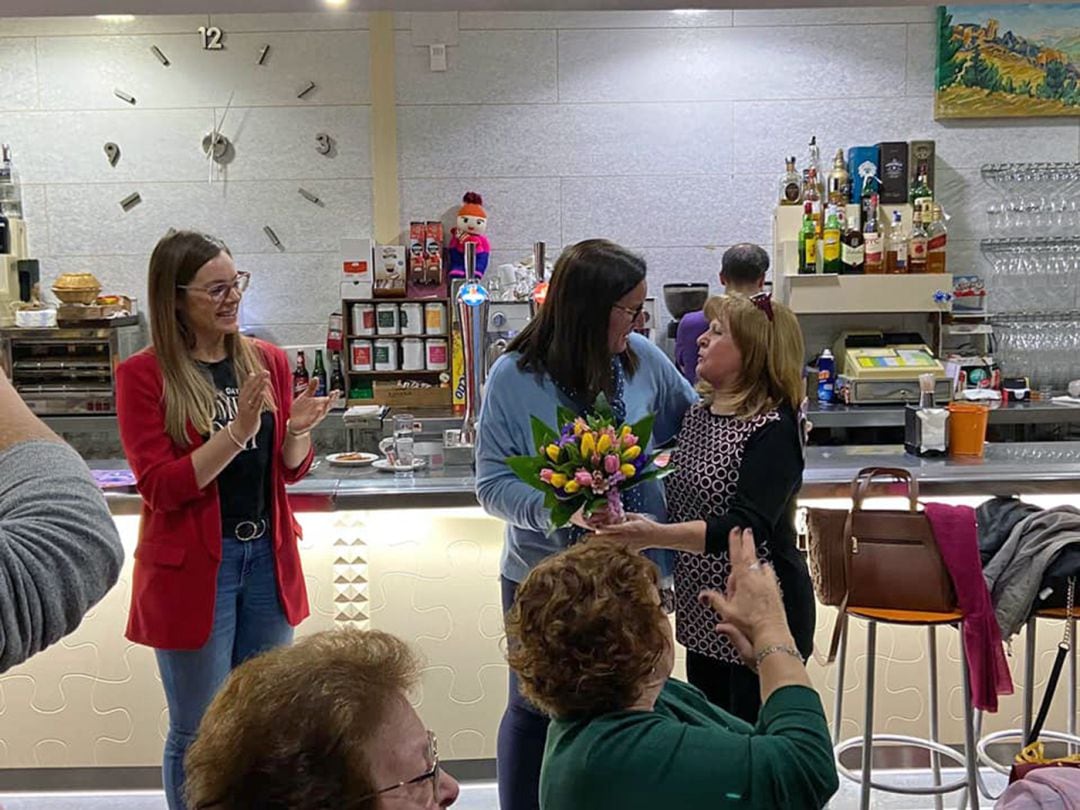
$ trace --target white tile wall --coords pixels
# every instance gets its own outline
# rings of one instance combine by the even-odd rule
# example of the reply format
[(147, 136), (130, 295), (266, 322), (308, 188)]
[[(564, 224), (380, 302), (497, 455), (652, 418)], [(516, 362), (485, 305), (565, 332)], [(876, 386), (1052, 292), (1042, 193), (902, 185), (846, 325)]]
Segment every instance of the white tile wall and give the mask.
[[(170, 227), (196, 227), (222, 237), (255, 280), (245, 305), (244, 322), (288, 343), (313, 343), (325, 336), (328, 313), (337, 307), (337, 249), (342, 235), (369, 235), (372, 220), (368, 16), (360, 13), (159, 16), (118, 23), (89, 18), (4, 19), (0, 28), (0, 142), (11, 142), (22, 174), (31, 250), (41, 260), (45, 286), (62, 272), (93, 271), (107, 291), (127, 292), (145, 301), (147, 262), (154, 243)], [(231, 93), (234, 100), (221, 129), (235, 144), (235, 159), (208, 184), (209, 165), (200, 147), (202, 137), (222, 115)], [(202, 51), (196, 28), (209, 22), (225, 30), (224, 51)], [(321, 131), (333, 137), (334, 149), (328, 157), (316, 153), (315, 135)], [(109, 166), (102, 148), (106, 141), (119, 143), (122, 154), (117, 167)], [(143, 202), (125, 214), (118, 201), (136, 190)], [(298, 194), (301, 186), (319, 196), (324, 204), (316, 207)], [(270, 224), (284, 245), (279, 252), (262, 231)], [(137, 97), (133, 107), (112, 95), (117, 87)], [(301, 101), (294, 97), (309, 79), (318, 87)], [(156, 44), (172, 62), (165, 68), (149, 50)], [(272, 45), (264, 66), (255, 64), (262, 44)]]
[[(1011, 160), (1080, 160), (1080, 123), (1075, 119), (939, 122), (933, 120), (934, 10), (930, 7), (880, 7), (717, 11), (695, 14), (664, 12), (569, 12), (459, 13), (461, 45), (451, 51), (451, 67), (445, 75), (426, 71), (426, 51), (399, 57), (399, 128), (404, 222), (422, 215), (423, 195), (445, 194), (429, 202), (431, 215), (451, 217), (465, 189), (499, 195), (498, 215), (492, 213), (491, 236), (496, 259), (515, 258), (535, 239), (557, 229), (563, 244), (594, 235), (615, 238), (647, 255), (654, 291), (665, 281), (715, 281), (721, 246), (748, 239), (770, 246), (773, 199), (784, 156), (794, 154), (804, 163), (809, 135), (817, 133), (824, 160), (851, 144), (929, 138), (937, 141), (940, 198), (950, 216), (953, 268), (966, 272), (979, 268), (978, 239), (986, 237), (985, 206), (990, 198), (977, 170), (982, 163)], [(507, 54), (507, 34), (520, 46), (498, 62), (497, 72), (479, 78), (465, 71), (455, 77), (456, 64), (491, 65), (490, 53)], [(556, 36), (556, 99), (552, 104), (542, 93), (551, 74), (547, 43)], [(540, 199), (558, 199), (558, 213), (531, 227)], [(422, 74), (420, 86), (403, 91), (402, 59)], [(523, 179), (531, 193), (506, 195), (506, 181)], [(524, 87), (515, 98), (504, 89)]]

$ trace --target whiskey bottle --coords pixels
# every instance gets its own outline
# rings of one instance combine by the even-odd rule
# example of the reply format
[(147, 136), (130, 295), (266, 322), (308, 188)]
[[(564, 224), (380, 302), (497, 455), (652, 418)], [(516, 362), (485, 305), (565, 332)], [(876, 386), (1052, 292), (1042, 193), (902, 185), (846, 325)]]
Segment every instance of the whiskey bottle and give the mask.
[(841, 230), (835, 206), (829, 206), (823, 232), (823, 272), (829, 274), (838, 274), (842, 271), (841, 252)]
[(878, 194), (870, 194), (867, 212), (863, 227), (864, 247), (864, 253), (865, 257), (864, 268), (866, 274), (880, 274), (884, 272), (883, 240), (878, 218)]
[(798, 271), (800, 275), (817, 273), (817, 234), (810, 201), (805, 201), (802, 226), (799, 235), (799, 267)]
[(807, 182), (804, 191), (803, 199), (811, 204), (811, 210), (815, 225), (816, 231), (819, 238), (822, 234), (823, 226), (823, 208), (822, 191), (816, 170), (812, 165), (808, 171)]
[(827, 177), (828, 203), (837, 206), (845, 206), (848, 201), (850, 175), (845, 166), (843, 150), (838, 148), (833, 166)]
[(893, 213), (891, 226), (886, 241), (886, 255), (885, 270), (886, 274), (906, 274), (908, 270), (908, 240), (907, 235), (904, 231), (900, 211), (896, 210)]
[(797, 205), (801, 202), (802, 196), (801, 179), (795, 167), (796, 157), (788, 157), (786, 161), (786, 169), (779, 182), (779, 205)]
[(918, 171), (917, 178), (910, 191), (910, 201), (913, 206), (927, 205), (933, 203), (933, 192), (929, 185), (926, 164), (920, 163)]
[(855, 223), (849, 223), (843, 232), (841, 239), (841, 255), (842, 273), (846, 275), (863, 274), (865, 265), (865, 241), (864, 234)]
[(913, 274), (922, 274), (927, 272), (928, 235), (923, 223), (923, 207), (920, 203), (914, 208), (912, 229), (909, 242), (908, 271)]
[(928, 234), (927, 253), (927, 273), (946, 273), (946, 265), (947, 229), (943, 219), (941, 205), (934, 203), (931, 207), (931, 221), (927, 230)]

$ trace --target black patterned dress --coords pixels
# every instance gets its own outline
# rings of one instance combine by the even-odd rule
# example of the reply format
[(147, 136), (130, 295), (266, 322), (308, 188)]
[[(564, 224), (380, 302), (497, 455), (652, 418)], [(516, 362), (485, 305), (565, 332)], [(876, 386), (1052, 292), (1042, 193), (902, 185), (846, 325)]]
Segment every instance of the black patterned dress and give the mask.
[(742, 665), (738, 653), (728, 639), (715, 632), (716, 613), (698, 602), (698, 594), (704, 589), (723, 590), (731, 568), (728, 552), (728, 535), (732, 527), (753, 528), (760, 559), (772, 563), (779, 578), (790, 627), (799, 648), (807, 657), (811, 650), (814, 625), (814, 596), (805, 560), (796, 547), (794, 523), (795, 500), (802, 481), (803, 455), (797, 419), (789, 408), (774, 409), (748, 419), (713, 414), (706, 405), (696, 405), (686, 413), (672, 462), (677, 469), (667, 481), (669, 521), (678, 522), (705, 520), (707, 525), (706, 554), (679, 553), (675, 571), (677, 640), (691, 652), (719, 662)]

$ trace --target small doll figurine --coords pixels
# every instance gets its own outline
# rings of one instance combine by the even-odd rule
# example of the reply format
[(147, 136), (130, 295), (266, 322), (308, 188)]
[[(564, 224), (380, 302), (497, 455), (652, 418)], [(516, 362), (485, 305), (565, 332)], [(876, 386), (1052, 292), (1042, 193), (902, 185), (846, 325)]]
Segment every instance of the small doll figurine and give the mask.
[(464, 195), (463, 203), (458, 212), (456, 227), (451, 229), (451, 238), (448, 246), (449, 262), (449, 278), (465, 278), (464, 257), (464, 244), (473, 241), (476, 245), (476, 272), (478, 278), (483, 277), (490, 257), (490, 243), (486, 236), (487, 216), (481, 196), (474, 192), (468, 192)]

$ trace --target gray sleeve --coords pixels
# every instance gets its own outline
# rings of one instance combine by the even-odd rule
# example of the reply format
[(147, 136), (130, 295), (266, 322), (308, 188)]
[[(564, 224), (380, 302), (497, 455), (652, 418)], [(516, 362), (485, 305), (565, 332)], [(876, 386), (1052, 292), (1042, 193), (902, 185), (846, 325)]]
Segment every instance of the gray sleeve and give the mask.
[(18, 664), (75, 630), (88, 610), (101, 599), (117, 581), (124, 556), (119, 536), (104, 498), (81, 458), (68, 445), (46, 441), (29, 441), (0, 451), (0, 673)]

